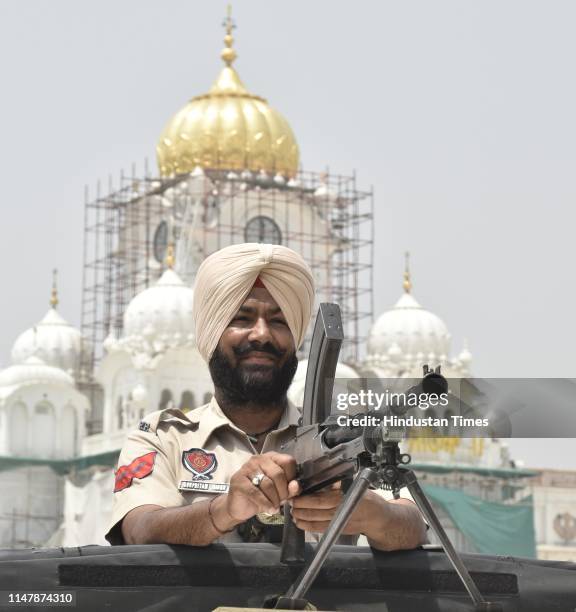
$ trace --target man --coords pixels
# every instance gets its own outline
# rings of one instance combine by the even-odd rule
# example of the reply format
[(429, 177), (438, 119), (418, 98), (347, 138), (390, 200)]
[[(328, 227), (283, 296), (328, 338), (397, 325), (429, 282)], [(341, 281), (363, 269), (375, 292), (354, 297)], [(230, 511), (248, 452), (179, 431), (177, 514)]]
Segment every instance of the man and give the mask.
[[(276, 514), (284, 503), (289, 503), (297, 526), (313, 535), (325, 531), (343, 496), (339, 487), (300, 497), (294, 458), (274, 451), (293, 435), (300, 413), (285, 396), (297, 368), (296, 350), (303, 343), (314, 303), (313, 277), (305, 261), (295, 252), (280, 245), (244, 244), (226, 247), (207, 258), (199, 268), (195, 283), (194, 314), (198, 350), (208, 363), (215, 388), (214, 399), (207, 405), (185, 414), (175, 408), (156, 412), (145, 418), (123, 447), (116, 476), (115, 499), (111, 528), (106, 537), (113, 544), (171, 543), (204, 546), (216, 541), (241, 541), (237, 528), (259, 513)], [(408, 499), (387, 500), (378, 492), (368, 490), (342, 533), (350, 535), (365, 534), (372, 546), (384, 550), (413, 548), (425, 542), (426, 527), (414, 503)]]

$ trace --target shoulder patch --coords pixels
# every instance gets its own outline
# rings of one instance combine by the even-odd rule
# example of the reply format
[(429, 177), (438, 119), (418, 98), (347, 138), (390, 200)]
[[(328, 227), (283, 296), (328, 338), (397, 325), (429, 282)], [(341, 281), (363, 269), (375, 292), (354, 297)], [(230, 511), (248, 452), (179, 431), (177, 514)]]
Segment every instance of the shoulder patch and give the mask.
[(158, 410), (145, 415), (139, 422), (137, 428), (140, 431), (147, 433), (155, 433), (158, 425), (161, 419), (163, 411)]
[(157, 451), (153, 451), (134, 459), (129, 465), (120, 466), (115, 473), (115, 481), (114, 494), (131, 486), (134, 478), (142, 479), (152, 473), (154, 466)]

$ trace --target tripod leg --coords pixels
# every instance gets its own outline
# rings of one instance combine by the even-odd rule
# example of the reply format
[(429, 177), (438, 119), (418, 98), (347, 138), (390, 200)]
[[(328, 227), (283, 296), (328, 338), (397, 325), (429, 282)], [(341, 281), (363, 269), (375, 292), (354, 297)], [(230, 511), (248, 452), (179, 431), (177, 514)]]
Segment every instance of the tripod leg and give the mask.
[(424, 516), (439, 539), (452, 565), (459, 576), (470, 596), (477, 610), (496, 610), (501, 609), (499, 604), (486, 602), (470, 575), (462, 560), (450, 541), (435, 512), (420, 486), (414, 473), (410, 470), (402, 470), (404, 483), (407, 487), (419, 509)]
[(376, 472), (366, 467), (356, 475), (353, 482), (319, 543), (314, 556), (306, 565), (295, 583), (288, 591), (285, 597), (300, 599), (304, 597), (315, 579), (331, 549), (361, 498), (369, 487), (378, 483), (380, 479)]

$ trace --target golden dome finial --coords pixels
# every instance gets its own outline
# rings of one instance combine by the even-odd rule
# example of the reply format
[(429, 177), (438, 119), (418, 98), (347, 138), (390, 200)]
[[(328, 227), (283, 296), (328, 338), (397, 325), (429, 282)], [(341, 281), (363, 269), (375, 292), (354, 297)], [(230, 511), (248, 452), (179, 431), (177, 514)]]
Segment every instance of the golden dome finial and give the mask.
[(172, 241), (168, 243), (166, 253), (165, 262), (166, 266), (170, 269), (173, 269), (175, 264), (175, 255), (174, 244)]
[(410, 275), (409, 261), (410, 255), (409, 251), (405, 251), (405, 267), (403, 285), (404, 290), (406, 293), (410, 293), (412, 288), (411, 276)]
[(57, 276), (58, 272), (56, 268), (53, 271), (53, 278), (51, 294), (50, 302), (50, 306), (55, 309), (59, 302), (57, 284)]
[(232, 45), (234, 41), (232, 34), (232, 30), (236, 28), (231, 16), (231, 5), (228, 3), (227, 10), (227, 15), (223, 23), (226, 33), (224, 40), (225, 47), (221, 53), (221, 57), (227, 66), (231, 66), (231, 65), (237, 57), (237, 54)]
[(223, 24), (225, 29), (224, 48), (220, 54), (224, 63), (217, 78), (207, 93), (195, 96), (169, 120), (160, 136), (157, 147), (157, 159), (161, 176), (168, 177), (193, 172), (197, 166), (207, 170), (241, 171), (259, 172), (263, 169), (268, 174), (274, 176), (278, 174), (286, 178), (294, 178), (299, 171), (299, 149), (294, 135), (286, 119), (269, 105), (266, 99), (248, 92), (232, 64), (237, 56), (234, 48), (232, 32), (235, 26), (229, 9)]

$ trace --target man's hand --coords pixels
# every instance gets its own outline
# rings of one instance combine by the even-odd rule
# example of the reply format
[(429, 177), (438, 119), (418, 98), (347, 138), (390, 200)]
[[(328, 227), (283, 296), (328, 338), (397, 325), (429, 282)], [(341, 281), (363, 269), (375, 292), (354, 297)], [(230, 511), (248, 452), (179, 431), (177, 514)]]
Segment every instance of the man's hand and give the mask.
[[(318, 492), (301, 496), (292, 500), (292, 516), (296, 525), (304, 531), (323, 533), (327, 528), (343, 498), (340, 481), (328, 488)], [(368, 520), (376, 513), (381, 511), (374, 499), (372, 491), (367, 491), (363, 498), (359, 502), (342, 532), (343, 535), (352, 535), (364, 533)]]
[[(364, 534), (372, 547), (383, 550), (413, 549), (426, 542), (426, 526), (416, 506), (412, 501), (405, 499), (386, 501), (374, 491), (368, 490), (359, 502), (342, 532), (345, 535)], [(335, 483), (331, 488), (315, 493), (298, 497), (292, 500), (292, 515), (295, 523), (301, 530), (321, 533), (325, 531), (343, 499), (343, 495), (340, 483)]]
[[(294, 480), (296, 473), (296, 463), (293, 457), (275, 452), (269, 452), (259, 455), (254, 455), (237, 471), (231, 477), (229, 490), (220, 506), (234, 522), (242, 522), (261, 512), (274, 513), (278, 512), (281, 505), (298, 494), (300, 490), (298, 482)], [(253, 485), (252, 479), (259, 474), (265, 474), (260, 486)]]

